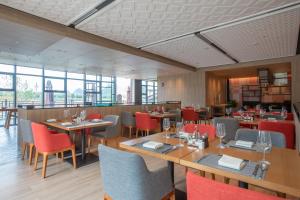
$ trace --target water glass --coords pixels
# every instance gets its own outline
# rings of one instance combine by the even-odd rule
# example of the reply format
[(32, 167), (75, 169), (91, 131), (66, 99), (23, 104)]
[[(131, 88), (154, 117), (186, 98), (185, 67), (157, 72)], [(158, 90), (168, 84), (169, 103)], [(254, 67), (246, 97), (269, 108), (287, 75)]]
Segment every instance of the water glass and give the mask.
[(266, 164), (270, 164), (270, 162), (266, 161), (265, 157), (265, 153), (266, 151), (271, 149), (272, 148), (272, 144), (270, 132), (264, 131), (259, 131), (257, 139), (256, 145), (258, 149), (258, 150), (263, 152), (263, 159), (259, 162)]
[(228, 107), (228, 108), (225, 109), (226, 115), (229, 116), (230, 116), (230, 115), (232, 111), (232, 109)]
[(85, 121), (87, 115), (86, 114), (86, 110), (82, 110), (80, 114), (80, 117), (82, 121)]
[(177, 122), (176, 125), (176, 135), (178, 136), (179, 140), (179, 144), (176, 146), (183, 147), (184, 146), (183, 141), (184, 140), (180, 134), (183, 130), (183, 123), (181, 122)]
[(70, 111), (71, 110), (67, 109), (65, 110), (64, 111), (64, 120), (67, 121), (68, 121), (68, 120), (70, 116)]
[(164, 130), (166, 134), (166, 138), (170, 138), (169, 132), (168, 132), (170, 128), (170, 119), (168, 118), (164, 118), (163, 121), (163, 130)]
[(222, 139), (225, 137), (226, 133), (225, 128), (225, 124), (223, 123), (217, 123), (217, 138), (218, 136), (220, 140), (220, 144), (218, 146), (219, 148), (224, 149), (225, 147), (223, 143), (222, 144)]
[(286, 120), (287, 116), (287, 110), (285, 109), (284, 108), (281, 112), (281, 116), (283, 120)]

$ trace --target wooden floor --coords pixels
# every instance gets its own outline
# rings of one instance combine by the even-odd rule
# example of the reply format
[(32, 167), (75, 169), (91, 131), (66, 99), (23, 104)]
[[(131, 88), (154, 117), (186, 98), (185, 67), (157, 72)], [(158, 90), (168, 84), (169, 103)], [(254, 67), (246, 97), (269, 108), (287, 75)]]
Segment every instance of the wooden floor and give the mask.
[[(24, 161), (20, 160), (19, 151), (16, 146), (16, 141), (4, 139), (5, 136), (9, 137), (8, 133), (14, 135), (16, 131), (16, 128), (12, 128), (4, 134), (0, 134), (1, 138), (0, 148), (3, 149), (6, 143), (7, 152), (11, 149), (9, 162), (3, 161), (3, 159), (7, 159), (7, 156), (3, 156), (3, 152), (0, 152), (0, 200), (4, 199), (15, 200), (67, 200), (80, 200), (84, 199), (93, 200), (101, 200), (103, 197), (103, 192), (100, 172), (99, 167), (99, 162), (86, 166), (77, 169), (73, 169), (72, 165), (66, 162), (63, 162), (55, 157), (50, 157), (47, 170), (47, 179), (41, 179), (41, 163), (37, 166), (40, 168), (36, 171), (33, 171), (33, 167), (28, 165), (26, 160)], [(184, 168), (180, 166), (175, 165), (175, 177), (176, 187), (185, 190)], [(154, 170), (167, 165), (167, 162), (149, 157), (144, 157), (145, 160), (150, 170)], [(250, 187), (253, 189), (272, 194), (274, 195), (275, 193), (256, 188)], [(116, 143), (113, 141), (108, 144), (112, 146)], [(236, 185), (236, 181), (231, 181), (231, 184)], [(91, 150), (96, 152), (96, 146)], [(2, 133), (4, 129), (0, 128), (0, 133)], [(222, 177), (217, 177), (218, 180), (222, 180)]]

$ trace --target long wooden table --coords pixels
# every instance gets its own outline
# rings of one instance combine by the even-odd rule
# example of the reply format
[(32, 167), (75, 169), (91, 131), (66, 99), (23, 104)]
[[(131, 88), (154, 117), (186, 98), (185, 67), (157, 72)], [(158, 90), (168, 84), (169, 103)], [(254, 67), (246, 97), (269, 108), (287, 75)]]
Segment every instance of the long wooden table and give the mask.
[(8, 129), (10, 126), (11, 116), (12, 118), (13, 113), (16, 113), (17, 112), (17, 108), (0, 108), (0, 112), (7, 112), (7, 113), (5, 121), (4, 128)]
[(254, 178), (231, 172), (210, 167), (196, 163), (202, 156), (210, 153), (225, 154), (253, 161), (258, 161), (262, 159), (262, 153), (234, 148), (229, 148), (221, 149), (217, 148), (218, 141), (210, 142), (209, 148), (201, 150), (191, 147), (185, 146), (177, 149), (166, 154), (161, 154), (149, 151), (131, 145), (147, 140), (167, 143), (175, 145), (179, 143), (179, 139), (173, 138), (167, 139), (162, 136), (162, 133), (158, 133), (153, 135), (120, 143), (120, 147), (129, 151), (162, 159), (168, 161), (172, 168), (172, 164), (176, 163), (188, 167), (223, 176), (243, 182), (275, 191), (291, 195), (296, 197), (300, 197), (300, 158), (298, 152), (295, 150), (273, 147), (271, 152), (266, 154), (266, 159), (271, 162), (271, 164), (264, 179), (260, 180)]
[(80, 131), (81, 133), (81, 154), (78, 154), (82, 156), (78, 159), (77, 157), (77, 167), (79, 167), (98, 161), (98, 157), (96, 156), (91, 155), (91, 154), (87, 156), (86, 151), (86, 130), (87, 128), (104, 127), (112, 125), (112, 122), (106, 121), (102, 121), (100, 122), (85, 122), (78, 125), (68, 126), (62, 125), (62, 122), (44, 122), (44, 124), (50, 127), (58, 129), (63, 130), (69, 133), (71, 131)]

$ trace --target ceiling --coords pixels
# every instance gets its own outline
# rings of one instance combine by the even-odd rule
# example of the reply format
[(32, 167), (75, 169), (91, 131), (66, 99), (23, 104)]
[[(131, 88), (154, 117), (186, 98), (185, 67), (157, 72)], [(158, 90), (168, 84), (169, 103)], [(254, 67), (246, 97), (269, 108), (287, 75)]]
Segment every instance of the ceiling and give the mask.
[[(294, 0), (164, 0), (116, 0), (79, 24), (74, 28), (93, 34), (181, 62), (199, 68), (274, 58), (292, 56), (296, 54), (300, 20), (300, 0)], [(71, 70), (91, 71), (130, 77), (143, 78), (153, 78), (160, 76), (187, 72), (188, 71), (170, 65), (103, 47), (86, 43), (17, 24), (12, 23), (4, 20), (0, 20), (0, 45), (0, 60), (41, 64), (58, 68), (62, 66)], [(106, 0), (53, 0), (49, 1), (43, 0), (0, 0), (1, 4), (68, 26)], [(14, 29), (21, 30), (10, 34)], [(195, 33), (199, 34), (201, 37), (196, 36)]]

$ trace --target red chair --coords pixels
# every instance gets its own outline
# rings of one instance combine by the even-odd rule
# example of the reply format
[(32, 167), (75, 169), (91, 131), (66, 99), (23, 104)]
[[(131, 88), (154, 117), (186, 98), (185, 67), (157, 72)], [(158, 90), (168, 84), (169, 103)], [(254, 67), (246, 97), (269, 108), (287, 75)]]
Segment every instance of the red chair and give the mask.
[(71, 150), (72, 152), (73, 163), (73, 167), (76, 168), (76, 162), (75, 145), (71, 143), (71, 141), (68, 135), (63, 133), (51, 134), (45, 125), (40, 124), (36, 123), (32, 123), (32, 129), (34, 140), (34, 144), (36, 148), (35, 156), (35, 160), (34, 171), (35, 169), (36, 171), (39, 154), (43, 154), (43, 160), (42, 177), (45, 178), (46, 176), (46, 170), (48, 158), (49, 155), (60, 153)]
[(287, 148), (294, 149), (295, 147), (295, 127), (293, 123), (288, 122), (272, 121), (263, 120), (259, 122), (258, 129), (261, 130), (274, 131), (279, 132), (284, 134), (286, 139)]
[(286, 120), (293, 121), (294, 119), (293, 113), (287, 113), (287, 117)]
[[(85, 129), (87, 137), (88, 145), (88, 153), (90, 153), (91, 141), (91, 135), (90, 137), (91, 133), (92, 128), (91, 130), (91, 128), (86, 128), (88, 129)], [(100, 119), (102, 119), (102, 115), (97, 113), (93, 113), (95, 114), (90, 114), (87, 116), (87, 120)]]
[(193, 110), (195, 109), (185, 108), (183, 109), (182, 110), (182, 117), (184, 122), (192, 122), (196, 123), (200, 120), (199, 115), (198, 113)]
[(143, 131), (146, 131), (146, 135), (149, 135), (149, 132), (152, 131), (156, 130), (158, 126), (158, 123), (156, 119), (152, 119), (148, 113), (135, 112), (136, 118), (136, 137), (138, 137), (138, 132), (141, 130), (143, 134)]
[(211, 140), (215, 139), (216, 135), (216, 128), (214, 126), (205, 124), (186, 124), (184, 127), (184, 131), (188, 133), (193, 133), (195, 129), (195, 126), (197, 126), (199, 132), (202, 133), (207, 133), (210, 140)]
[(196, 175), (189, 171), (186, 178), (187, 188), (187, 199), (190, 200), (242, 200), (240, 199), (247, 200), (284, 200), (280, 198), (249, 190), (240, 188), (235, 186), (229, 185), (215, 181)]

